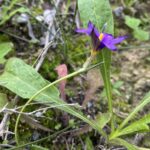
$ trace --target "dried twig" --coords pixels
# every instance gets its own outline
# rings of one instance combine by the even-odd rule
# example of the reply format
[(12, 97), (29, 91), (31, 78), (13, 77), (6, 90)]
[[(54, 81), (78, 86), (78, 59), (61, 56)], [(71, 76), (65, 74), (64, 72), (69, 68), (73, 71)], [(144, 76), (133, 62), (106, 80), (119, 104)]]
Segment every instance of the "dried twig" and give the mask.
[(8, 112), (6, 113), (5, 113), (3, 118), (0, 124), (0, 135), (3, 139), (4, 136), (5, 131), (6, 132), (7, 127), (7, 123), (9, 120), (10, 116)]
[[(56, 10), (53, 15), (53, 17), (49, 23), (48, 29), (46, 34), (45, 45), (41, 55), (35, 68), (37, 72), (41, 66), (42, 65), (48, 51), (48, 50), (56, 36), (56, 34), (57, 34), (59, 30), (57, 31), (55, 35), (54, 35), (52, 40), (49, 42), (50, 36), (50, 32), (54, 24), (55, 17), (56, 15)], [(57, 0), (55, 4), (55, 9), (57, 9), (61, 1), (62, 0)]]

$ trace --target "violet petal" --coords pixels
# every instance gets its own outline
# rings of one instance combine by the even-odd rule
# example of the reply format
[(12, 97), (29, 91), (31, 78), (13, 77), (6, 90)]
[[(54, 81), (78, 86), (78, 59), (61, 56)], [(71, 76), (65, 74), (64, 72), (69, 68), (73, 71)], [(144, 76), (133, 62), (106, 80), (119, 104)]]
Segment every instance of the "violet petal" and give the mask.
[(114, 51), (115, 50), (117, 49), (113, 42), (113, 36), (110, 34), (108, 34), (104, 33), (104, 36), (101, 42), (109, 49)]
[(127, 36), (120, 36), (118, 37), (114, 39), (113, 38), (113, 43), (116, 44), (120, 43), (121, 42), (127, 38)]
[(76, 29), (75, 31), (78, 33), (84, 33), (88, 35), (89, 35), (89, 33), (88, 29)]

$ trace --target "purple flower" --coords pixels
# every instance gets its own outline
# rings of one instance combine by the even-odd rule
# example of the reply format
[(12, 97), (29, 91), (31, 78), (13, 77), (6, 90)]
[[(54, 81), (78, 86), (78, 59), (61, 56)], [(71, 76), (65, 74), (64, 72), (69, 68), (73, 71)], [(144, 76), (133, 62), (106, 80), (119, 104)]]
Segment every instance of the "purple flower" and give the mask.
[(121, 42), (127, 38), (127, 36), (120, 36), (116, 38), (114, 38), (111, 34), (105, 33), (99, 33), (99, 32), (95, 26), (93, 25), (91, 21), (89, 21), (88, 26), (88, 28), (86, 29), (76, 29), (76, 32), (80, 33), (84, 33), (91, 37), (93, 49), (93, 51), (97, 51), (102, 49), (102, 48), (106, 47), (111, 50), (113, 51), (117, 50), (116, 44), (120, 43)]

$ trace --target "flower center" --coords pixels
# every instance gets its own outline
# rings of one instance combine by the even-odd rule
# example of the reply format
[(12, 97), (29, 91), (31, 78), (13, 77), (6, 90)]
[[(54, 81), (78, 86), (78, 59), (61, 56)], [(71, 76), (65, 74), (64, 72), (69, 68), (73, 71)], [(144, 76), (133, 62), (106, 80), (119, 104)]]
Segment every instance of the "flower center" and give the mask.
[(102, 33), (100, 33), (99, 38), (100, 41), (102, 41), (104, 34)]

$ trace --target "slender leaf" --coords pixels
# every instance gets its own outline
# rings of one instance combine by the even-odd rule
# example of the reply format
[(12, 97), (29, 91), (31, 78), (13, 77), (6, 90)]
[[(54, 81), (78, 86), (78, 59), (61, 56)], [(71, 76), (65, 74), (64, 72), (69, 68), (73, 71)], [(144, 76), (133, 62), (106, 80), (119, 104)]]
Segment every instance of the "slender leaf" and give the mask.
[(139, 125), (144, 124), (149, 124), (150, 122), (150, 114), (148, 114), (146, 115), (139, 120), (134, 122), (129, 126), (127, 127), (133, 126), (137, 124)]
[[(124, 133), (122, 134), (131, 133), (132, 133), (136, 131), (144, 130), (148, 130), (148, 126), (145, 124), (148, 124), (150, 121), (150, 116), (149, 114), (144, 117), (136, 122), (135, 122), (127, 127), (123, 129), (124, 126), (131, 120), (132, 120), (133, 117), (145, 106), (149, 103), (150, 103), (150, 92), (148, 92), (141, 102), (141, 103), (137, 105), (137, 106), (128, 116), (121, 124), (116, 131), (111, 133), (110, 138), (110, 139), (114, 139), (119, 136), (121, 135), (122, 130), (125, 130), (123, 131)], [(138, 124), (142, 126), (140, 127), (138, 127)], [(131, 132), (132, 128), (133, 130), (133, 132)], [(135, 125), (135, 129), (133, 129), (134, 128)]]
[(111, 142), (115, 144), (124, 146), (125, 147), (129, 150), (140, 150), (135, 146), (120, 138), (117, 138), (111, 141)]
[(150, 126), (146, 125), (150, 123), (150, 114), (146, 115), (139, 120), (132, 123), (128, 126), (125, 128), (119, 131), (119, 135), (131, 134), (132, 133), (139, 131), (140, 132), (144, 132), (148, 131), (149, 133), (149, 127)]
[(149, 126), (146, 124), (140, 124), (134, 123), (136, 124), (131, 124), (131, 125), (123, 129), (117, 133), (116, 131), (117, 135), (117, 137), (124, 135), (125, 135), (137, 132), (144, 132), (149, 131)]
[(137, 105), (137, 106), (128, 116), (121, 124), (119, 127), (119, 129), (123, 128), (128, 122), (129, 121), (142, 109), (143, 109), (143, 107), (147, 105), (149, 102), (150, 104), (150, 92), (148, 92), (141, 102)]

